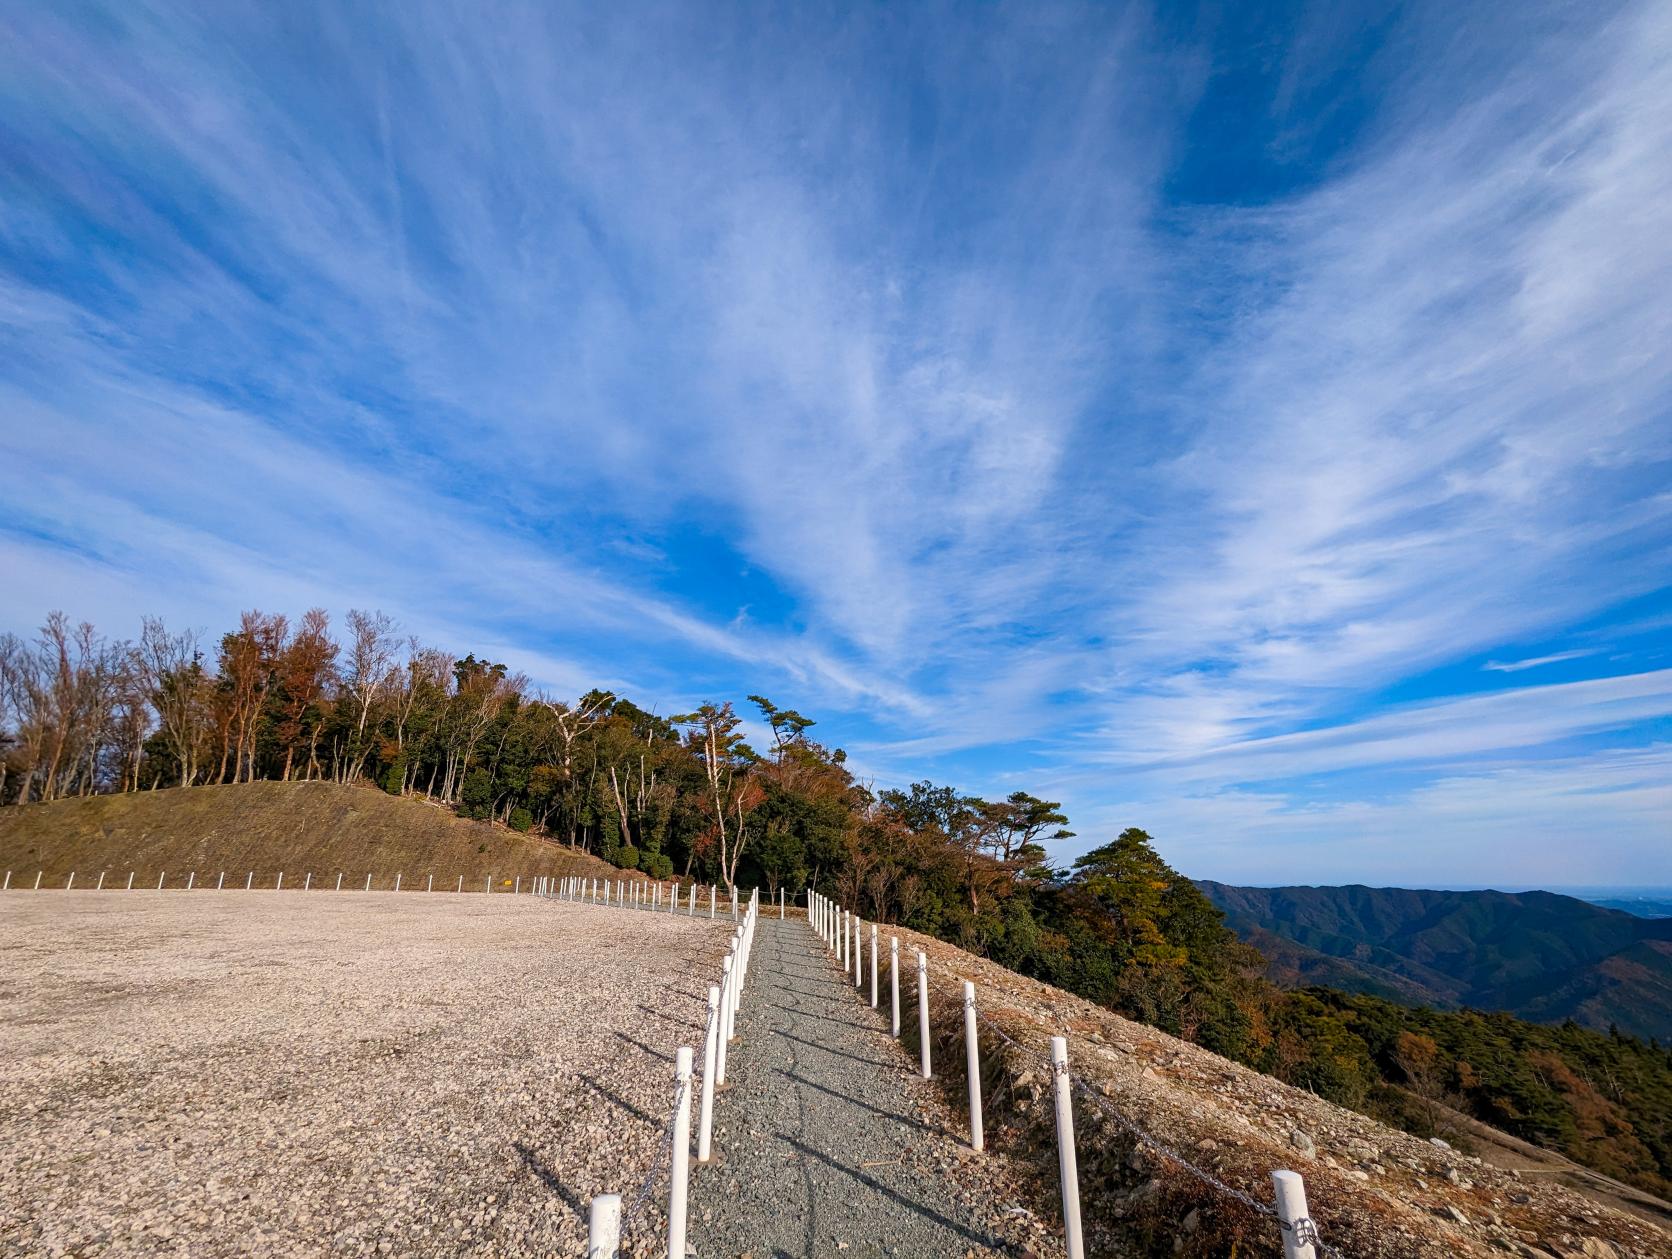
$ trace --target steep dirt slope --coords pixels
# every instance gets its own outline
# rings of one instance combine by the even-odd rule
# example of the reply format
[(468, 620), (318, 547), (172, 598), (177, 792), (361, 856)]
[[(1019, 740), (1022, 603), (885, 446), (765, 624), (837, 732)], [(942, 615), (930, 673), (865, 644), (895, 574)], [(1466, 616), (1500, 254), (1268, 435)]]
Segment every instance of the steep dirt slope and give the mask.
[(311, 872), (316, 883), (342, 872), (359, 887), (371, 873), (374, 887), (389, 887), (398, 871), (408, 887), (433, 873), (437, 885), (482, 889), (486, 880), (562, 874), (621, 875), (613, 867), (562, 846), (493, 825), (459, 819), (447, 808), (390, 796), (376, 789), (319, 782), (260, 782), (96, 797), (0, 809), (0, 870), (13, 870), (12, 888), (31, 886), (37, 872), (43, 872), (43, 887), (60, 887), (73, 869), (81, 886), (89, 886), (104, 869), (112, 882), (135, 870), (141, 884), (166, 872), (171, 886), (194, 870), (200, 883), (224, 870), (241, 882), (253, 870), (258, 887), (285, 871), (287, 886)]
[[(1396, 1131), (1185, 1042), (927, 937), (889, 928), (901, 940), (906, 1051), (915, 1053), (915, 949), (930, 957), (933, 1058), (952, 1099), (963, 1092), (961, 980), (975, 982), (978, 1005), (992, 1026), (981, 1028), (989, 1142), (1034, 1153), (1042, 1204), (1055, 1202), (1048, 1036), (1069, 1037), (1071, 1070), (1087, 1082), (1076, 1098), (1082, 1192), (1092, 1250), (1201, 1255), (1278, 1254), (1276, 1226), (1183, 1167), (1187, 1163), (1264, 1203), (1271, 1202), (1270, 1171), (1289, 1167), (1305, 1175), (1313, 1216), (1338, 1254), (1375, 1257), (1508, 1255), (1605, 1258), (1672, 1255), (1672, 1232), (1573, 1189)], [(1664, 1207), (1645, 1197), (1634, 1206)]]

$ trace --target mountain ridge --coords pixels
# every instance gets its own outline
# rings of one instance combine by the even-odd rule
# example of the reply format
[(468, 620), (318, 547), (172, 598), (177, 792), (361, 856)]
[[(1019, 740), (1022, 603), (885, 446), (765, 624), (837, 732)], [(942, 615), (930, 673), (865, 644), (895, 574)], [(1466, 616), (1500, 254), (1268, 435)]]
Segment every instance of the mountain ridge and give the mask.
[(1288, 988), (1322, 984), (1409, 1004), (1506, 1011), (1541, 1023), (1560, 1023), (1569, 1018), (1596, 1029), (1665, 1040), (1672, 1031), (1672, 920), (1643, 918), (1558, 893), (1379, 888), (1362, 884), (1251, 888), (1198, 879), (1195, 884), (1225, 916), (1227, 925), (1267, 956), (1267, 977)]

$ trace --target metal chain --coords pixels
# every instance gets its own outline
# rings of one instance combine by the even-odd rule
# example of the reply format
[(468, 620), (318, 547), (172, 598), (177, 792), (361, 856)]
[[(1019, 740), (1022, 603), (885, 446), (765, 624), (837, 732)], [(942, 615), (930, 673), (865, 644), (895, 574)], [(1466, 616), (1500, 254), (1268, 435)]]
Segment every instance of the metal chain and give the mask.
[(635, 1221), (664, 1172), (671, 1168), (671, 1159), (675, 1118), (680, 1108), (685, 1102), (692, 1083), (688, 1080), (680, 1083), (675, 1099), (674, 1108), (664, 1125), (660, 1138), (658, 1152), (636, 1192), (628, 1209), (622, 1218), (621, 1228), (623, 1232)]
[(1342, 1256), (1342, 1252), (1322, 1241), (1316, 1224), (1308, 1216), (1292, 1225), (1282, 1221), (1275, 1209), (1193, 1163), (1174, 1148), (1154, 1137), (1129, 1119), (1085, 1080), (1073, 1074), (1070, 1068), (1019, 1042), (1009, 1035), (977, 1007), (976, 1013), (979, 1023), (1012, 1048), (1049, 1070), (1054, 1078), (1064, 1075), (1096, 1107), (1130, 1135), (1140, 1144), (1174, 1163), (1220, 1193), (1240, 1203), (1261, 1216), (1277, 1220), (1283, 1229), (1295, 1228), (1299, 1242), (1312, 1244), (1322, 1256)]

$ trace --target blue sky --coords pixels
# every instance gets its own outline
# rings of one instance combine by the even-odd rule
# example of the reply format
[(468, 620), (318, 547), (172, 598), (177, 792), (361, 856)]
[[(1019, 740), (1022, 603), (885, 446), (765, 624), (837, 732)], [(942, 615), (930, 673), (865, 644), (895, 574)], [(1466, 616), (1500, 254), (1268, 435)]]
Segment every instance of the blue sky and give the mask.
[(807, 712), (878, 786), (929, 777), (990, 795), (1021, 788), (1065, 802), (1083, 846), (1136, 823), (1187, 873), (1241, 882), (1672, 884), (1672, 11), (1663, 5), (959, 6), (123, 4), (6, 5), (0, 35), (0, 629), (28, 630), (55, 607), (127, 637), (145, 612), (218, 632), (243, 608), (382, 607), (426, 640), (507, 660), (555, 695), (608, 684), (664, 712), (756, 691)]

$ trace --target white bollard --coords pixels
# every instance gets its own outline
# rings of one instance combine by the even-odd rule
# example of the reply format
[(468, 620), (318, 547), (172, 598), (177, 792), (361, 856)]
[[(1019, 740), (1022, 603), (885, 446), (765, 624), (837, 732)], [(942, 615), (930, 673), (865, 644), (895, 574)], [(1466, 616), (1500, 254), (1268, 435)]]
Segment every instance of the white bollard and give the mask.
[(720, 987), (720, 1014), (716, 1069), (716, 1085), (724, 1085), (726, 1077), (727, 1052), (729, 1040), (728, 1011), (730, 1001), (733, 970), (733, 958), (728, 955), (722, 962), (722, 981)]
[(4, 877), (4, 882), (3, 886), (0, 886), (0, 891), (10, 890), (9, 888), (12, 872), (11, 870), (7, 870)]
[(163, 888), (166, 875), (166, 872), (160, 872), (157, 890), (160, 892)]
[[(42, 880), (43, 871), (38, 871), (33, 890), (38, 891)], [(161, 881), (159, 881), (159, 890), (161, 890)]]
[(716, 885), (711, 884), (711, 891), (709, 915), (711, 919), (715, 917), (716, 905)]
[(282, 890), (283, 873), (281, 870), (278, 874), (275, 890)]
[(901, 1032), (899, 972), (899, 942), (897, 937), (891, 937), (890, 947), (891, 995), (891, 1035), (898, 1040)]
[(870, 928), (870, 1002), (871, 1008), (876, 1009), (879, 1003), (878, 949), (878, 932), (877, 927), (874, 922)]
[(785, 915), (785, 889), (780, 888), (779, 895), (779, 920), (783, 922)]
[(1285, 1259), (1316, 1259), (1316, 1227), (1309, 1217), (1302, 1175), (1290, 1170), (1277, 1170), (1272, 1172)]
[[(520, 894), (520, 875), (515, 877), (514, 894)], [(397, 876), (397, 883), (396, 890), (399, 891), (399, 876)]]
[(71, 871), (69, 875), (65, 890), (73, 890), (75, 872)]
[(690, 1152), (691, 1098), (693, 1051), (691, 1047), (681, 1045), (676, 1051), (676, 1086), (677, 1092), (672, 1141), (668, 1221), (668, 1254), (679, 1259), (686, 1255), (687, 1209)]
[(600, 1194), (591, 1200), (590, 1208), (587, 1259), (618, 1259), (619, 1251), (621, 1216), (621, 1196), (617, 1194)]
[(1066, 1043), (1064, 1037), (1052, 1037), (1050, 1041), (1053, 1072), (1061, 1199), (1068, 1259), (1084, 1259), (1084, 1245), (1081, 1225), (1077, 1166)]
[(853, 968), (854, 985), (856, 989), (861, 988), (863, 976), (863, 958), (864, 954), (863, 943), (863, 921), (856, 916), (854, 921), (853, 956)]
[(458, 879), (457, 889), (455, 890), (459, 893), (462, 893), (463, 879), (462, 874)]
[(311, 871), (305, 873), (304, 891), (308, 891), (311, 890)]
[(932, 1077), (929, 1016), (927, 1004), (928, 992), (926, 957), (920, 949), (917, 953), (919, 1030), (920, 1038), (920, 1066), (922, 1078), (928, 1079)]
[(335, 891), (340, 893), (343, 879), (344, 876), (342, 872), (339, 872), (336, 882)]
[(709, 985), (707, 998), (708, 1018), (705, 1039), (702, 1092), (699, 1121), (697, 1160), (700, 1164), (708, 1162), (711, 1155), (711, 1137), (714, 1089), (717, 1060), (721, 994), (719, 985)]
[(102, 891), (102, 886), (107, 872), (101, 870), (95, 890), (98, 891)]
[(402, 877), (402, 872), (397, 872), (397, 875), (394, 886), (394, 891), (398, 893), (401, 887)]
[(738, 892), (735, 883), (731, 889), (731, 907), (733, 920), (736, 920), (738, 916)]
[(371, 889), (372, 879), (372, 874), (368, 872), (364, 888), (365, 891), (369, 893)]
[(984, 1138), (975, 991), (973, 982), (965, 981), (963, 985), (964, 1007), (964, 1019), (971, 1141), (972, 1149), (980, 1153), (984, 1148)]
[(217, 884), (217, 891), (224, 890), (224, 884), (225, 872), (221, 871)]
[(132, 890), (134, 880), (136, 872), (130, 871), (126, 890)]
[(246, 891), (250, 891), (253, 886), (253, 870), (247, 873), (246, 887)]
[(187, 888), (186, 890), (192, 890), (195, 882), (195, 870), (189, 874)]
[(427, 880), (426, 893), (433, 893), (433, 884), (434, 880), (433, 873), (427, 876)]

